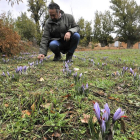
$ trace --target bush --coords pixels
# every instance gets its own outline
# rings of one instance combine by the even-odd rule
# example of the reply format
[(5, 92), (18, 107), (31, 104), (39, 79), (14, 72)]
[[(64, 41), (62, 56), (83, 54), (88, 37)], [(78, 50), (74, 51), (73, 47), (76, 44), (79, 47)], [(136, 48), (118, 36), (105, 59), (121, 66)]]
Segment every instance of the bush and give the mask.
[(17, 32), (14, 31), (12, 25), (9, 24), (11, 23), (5, 23), (3, 19), (5, 19), (6, 18), (4, 14), (2, 15), (0, 15), (0, 51), (2, 54), (6, 54), (4, 55), (10, 56), (18, 54), (22, 49), (23, 51), (23, 46), (19, 46), (20, 37), (17, 33)]

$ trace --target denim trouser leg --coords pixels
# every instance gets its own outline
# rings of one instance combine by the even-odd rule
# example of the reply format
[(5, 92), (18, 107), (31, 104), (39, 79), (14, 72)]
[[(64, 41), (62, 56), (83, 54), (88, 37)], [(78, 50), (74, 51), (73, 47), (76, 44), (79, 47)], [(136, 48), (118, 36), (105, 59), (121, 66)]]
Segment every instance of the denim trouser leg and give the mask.
[(75, 50), (76, 49), (80, 39), (80, 37), (79, 33), (75, 33), (71, 36), (70, 43), (70, 50), (69, 48), (68, 52), (73, 54)]
[(70, 41), (58, 40), (59, 41), (55, 40), (54, 40), (49, 43), (49, 47), (53, 53), (57, 54), (58, 53), (61, 51), (64, 52), (68, 52), (73, 54), (75, 50), (76, 49), (80, 39), (80, 35), (77, 33), (75, 33), (71, 36)]

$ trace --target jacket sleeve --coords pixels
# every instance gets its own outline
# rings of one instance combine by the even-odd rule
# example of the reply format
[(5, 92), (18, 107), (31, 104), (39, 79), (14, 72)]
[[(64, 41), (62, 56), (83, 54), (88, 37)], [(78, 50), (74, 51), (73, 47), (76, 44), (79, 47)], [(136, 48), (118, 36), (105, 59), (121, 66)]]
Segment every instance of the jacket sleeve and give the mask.
[(50, 38), (50, 31), (49, 26), (47, 21), (46, 21), (43, 34), (42, 37), (40, 45), (39, 54), (44, 54), (46, 57), (48, 49), (48, 45)]
[(70, 25), (68, 31), (69, 33), (70, 31), (73, 35), (75, 32), (79, 32), (79, 28), (80, 30), (78, 23), (77, 25), (74, 18), (71, 14), (70, 16), (69, 23)]

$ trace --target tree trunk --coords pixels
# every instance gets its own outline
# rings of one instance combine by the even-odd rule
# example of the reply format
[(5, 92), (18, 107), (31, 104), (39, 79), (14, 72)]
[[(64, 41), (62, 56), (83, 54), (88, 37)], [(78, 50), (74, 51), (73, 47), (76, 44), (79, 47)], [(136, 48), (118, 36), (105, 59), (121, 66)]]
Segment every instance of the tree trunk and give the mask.
[(133, 47), (133, 45), (129, 39), (127, 42), (127, 49), (129, 49)]

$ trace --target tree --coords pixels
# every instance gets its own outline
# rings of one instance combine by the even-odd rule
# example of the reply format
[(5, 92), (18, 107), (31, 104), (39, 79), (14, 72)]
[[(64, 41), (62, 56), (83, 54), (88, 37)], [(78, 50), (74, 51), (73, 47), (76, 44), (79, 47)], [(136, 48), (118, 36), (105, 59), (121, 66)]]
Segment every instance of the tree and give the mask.
[(9, 4), (10, 2), (12, 7), (15, 3), (19, 4), (19, 2), (24, 2), (21, 0), (5, 0), (8, 1)]
[(34, 22), (30, 19), (27, 17), (26, 12), (25, 13), (21, 13), (21, 16), (17, 17), (17, 19), (15, 23), (16, 28), (18, 32), (21, 37), (22, 40), (26, 39), (29, 40), (33, 40), (31, 39), (36, 38), (36, 26)]
[(115, 20), (114, 22), (116, 29), (117, 27), (116, 31), (118, 38), (119, 41), (127, 43), (127, 48), (131, 48), (136, 42), (140, 41), (140, 8), (134, 0), (111, 0), (112, 5), (110, 7), (113, 11), (113, 15), (115, 16)]
[(80, 40), (79, 44), (82, 45), (87, 46), (89, 44), (90, 40), (90, 36), (92, 33), (91, 22), (85, 21), (82, 17), (78, 20), (77, 24), (78, 24), (80, 28), (80, 33), (79, 31), (80, 36)]
[(34, 20), (36, 24), (37, 32), (37, 37), (38, 45), (40, 43), (42, 34), (41, 30), (40, 25), (41, 18), (43, 15), (47, 10), (47, 6), (46, 5), (47, 1), (45, 0), (28, 0), (28, 8), (29, 6), (28, 11), (30, 11), (32, 13), (31, 16)]
[(114, 30), (113, 20), (111, 15), (109, 11), (105, 11), (104, 14), (100, 12), (96, 11), (95, 16), (94, 23), (93, 36), (94, 40), (97, 40), (95, 41), (101, 43), (101, 46), (104, 47), (108, 45), (110, 44), (108, 43), (113, 43), (113, 36), (112, 38), (111, 34)]

